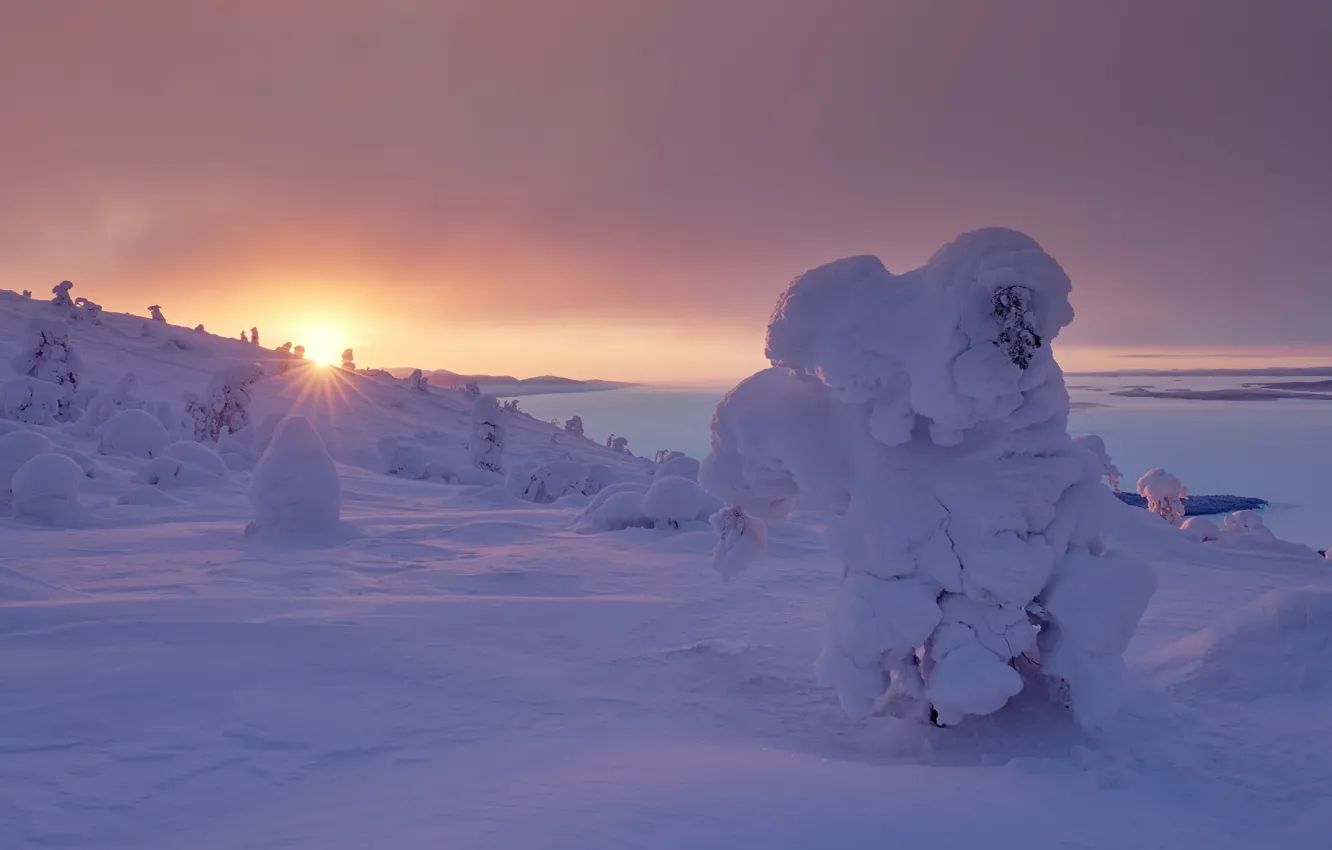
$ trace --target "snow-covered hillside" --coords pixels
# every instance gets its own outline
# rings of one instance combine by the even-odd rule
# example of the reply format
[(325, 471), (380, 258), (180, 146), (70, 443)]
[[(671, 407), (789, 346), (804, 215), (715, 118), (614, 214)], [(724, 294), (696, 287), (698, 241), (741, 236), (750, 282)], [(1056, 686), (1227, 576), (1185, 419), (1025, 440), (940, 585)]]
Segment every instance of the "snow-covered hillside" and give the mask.
[[(648, 514), (668, 488), (651, 490), (653, 466), (516, 413), (501, 411), (506, 467), (547, 463), (539, 489), (571, 493), (550, 504), (522, 500), (514, 483), (470, 475), (473, 402), (455, 390), (420, 391), (389, 376), (281, 365), (275, 352), (142, 318), (103, 314), (101, 324), (70, 322), (70, 340), (87, 378), (108, 400), (127, 371), (137, 375), (127, 396), (170, 424), (184, 415), (183, 392), (205, 397), (214, 375), (234, 364), (260, 362), (266, 376), (254, 383), (250, 436), (189, 445), (124, 439), (78, 422), (43, 426), (0, 420), (17, 453), (50, 447), (76, 464), (79, 515), (56, 523), (0, 515), (0, 848), (524, 848), (1101, 848), (1324, 848), (1332, 827), (1332, 574), (1326, 561), (1276, 548), (1212, 546), (1111, 499), (1108, 540), (1157, 572), (1158, 588), (1127, 652), (1126, 696), (1119, 714), (1087, 729), (1047, 695), (1025, 691), (1000, 711), (944, 729), (878, 714), (851, 720), (813, 673), (843, 569), (824, 544), (825, 515), (801, 510), (767, 529), (767, 556), (730, 584), (718, 580), (709, 563), (717, 533), (691, 512), (707, 506), (681, 480), (661, 522), (633, 514), (622, 530), (589, 534), (613, 503)], [(316, 540), (248, 535), (255, 460), (281, 415), (304, 415), (336, 464), (343, 530)], [(52, 306), (0, 293), (1, 378), (33, 319), (56, 315)], [(45, 511), (60, 497), (29, 481), (20, 497)], [(436, 464), (428, 481), (404, 473)]]

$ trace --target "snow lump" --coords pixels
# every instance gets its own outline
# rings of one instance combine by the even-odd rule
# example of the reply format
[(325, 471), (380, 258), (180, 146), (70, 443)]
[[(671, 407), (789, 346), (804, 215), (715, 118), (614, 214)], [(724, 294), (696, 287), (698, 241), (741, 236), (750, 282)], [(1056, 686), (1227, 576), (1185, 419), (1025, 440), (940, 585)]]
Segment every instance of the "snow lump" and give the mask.
[(254, 469), (250, 493), (255, 519), (246, 529), (246, 535), (264, 538), (321, 540), (345, 535), (348, 529), (340, 520), (341, 502), (341, 482), (336, 466), (318, 433), (304, 416), (289, 416), (279, 424), (270, 443)]

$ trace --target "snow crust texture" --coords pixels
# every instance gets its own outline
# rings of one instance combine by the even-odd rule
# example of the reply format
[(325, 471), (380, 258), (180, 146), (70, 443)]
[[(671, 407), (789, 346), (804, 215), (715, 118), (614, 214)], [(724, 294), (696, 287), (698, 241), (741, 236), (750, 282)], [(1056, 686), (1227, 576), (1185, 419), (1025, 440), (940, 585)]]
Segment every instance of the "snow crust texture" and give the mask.
[(817, 268), (796, 279), (779, 299), (768, 329), (766, 354), (774, 365), (739, 384), (718, 406), (700, 482), (739, 512), (722, 518), (719, 568), (729, 575), (754, 558), (728, 559), (739, 515), (781, 523), (796, 506), (831, 510), (828, 543), (845, 568), (818, 674), (854, 716), (871, 712), (892, 690), (897, 711), (913, 700), (946, 724), (995, 711), (1025, 687), (1017, 659), (1066, 685), (1082, 718), (1104, 717), (1115, 696), (1123, 650), (1156, 586), (1152, 571), (1133, 560), (1108, 553), (1104, 535), (1115, 500), (1100, 480), (1110, 466), (1103, 448), (1075, 443), (1067, 432), (1068, 394), (1048, 344), (1071, 320), (1070, 281), (1058, 264), (1026, 235), (996, 227), (964, 234), (915, 271), (893, 276), (876, 257), (852, 257)]

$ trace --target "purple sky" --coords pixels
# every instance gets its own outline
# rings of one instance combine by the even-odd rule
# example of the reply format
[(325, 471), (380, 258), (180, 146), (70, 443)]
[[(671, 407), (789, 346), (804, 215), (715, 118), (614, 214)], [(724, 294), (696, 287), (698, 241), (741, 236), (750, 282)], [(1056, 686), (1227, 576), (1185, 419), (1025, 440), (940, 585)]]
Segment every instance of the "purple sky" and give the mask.
[[(162, 303), (172, 320), (230, 332), (257, 323), (296, 333), (294, 315), (318, 305), (320, 323), (341, 325), (369, 363), (598, 373), (609, 376), (686, 377), (761, 357), (761, 328), (779, 290), (792, 275), (842, 254), (877, 252), (891, 269), (912, 268), (961, 230), (997, 223), (1028, 231), (1070, 271), (1079, 315), (1065, 342), (1144, 347), (1323, 346), (1332, 322), (1332, 6), (1324, 0), (1102, 0), (804, 0), (238, 1), (212, 3), (15, 0), (0, 7), (0, 288), (44, 290), (63, 277), (112, 310)], [(622, 363), (619, 376), (573, 354), (586, 339), (598, 356)], [(689, 350), (669, 366), (642, 341)]]

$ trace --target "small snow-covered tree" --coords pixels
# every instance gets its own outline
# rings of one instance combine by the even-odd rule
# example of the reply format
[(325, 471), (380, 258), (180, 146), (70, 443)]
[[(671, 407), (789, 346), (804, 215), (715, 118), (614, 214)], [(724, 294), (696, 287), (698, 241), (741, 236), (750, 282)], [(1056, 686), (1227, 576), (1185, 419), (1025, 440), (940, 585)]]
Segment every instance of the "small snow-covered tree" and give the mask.
[(74, 309), (75, 303), (70, 293), (73, 286), (71, 281), (65, 280), (58, 284), (52, 288), (53, 297), (52, 302), (57, 307), (69, 309)]
[(282, 420), (254, 470), (250, 492), (255, 520), (246, 527), (246, 536), (284, 538), (322, 538), (342, 531), (344, 527), (340, 520), (341, 498), (340, 476), (318, 433), (304, 416), (291, 416)]
[(475, 400), (481, 397), (481, 390), (478, 383), (475, 381), (468, 381), (464, 384), (463, 389), (464, 395), (469, 399)]
[(257, 327), (252, 327), (250, 330), (250, 342), (255, 345), (258, 345), (260, 341), (259, 334)]
[(605, 445), (608, 448), (617, 453), (630, 454), (628, 447), (628, 439), (624, 437), (612, 434), (607, 437)]
[(356, 371), (356, 365), (354, 361), (354, 354), (353, 349), (347, 348), (342, 353), (341, 360), (342, 358), (341, 369), (348, 371)]
[(766, 526), (758, 518), (749, 516), (739, 506), (731, 506), (718, 511), (710, 517), (710, 522), (718, 537), (718, 541), (713, 551), (713, 568), (727, 581), (744, 570), (766, 550)]
[(245, 330), (242, 330), (239, 335), (239, 339), (244, 343), (248, 343), (250, 341)]
[(36, 319), (29, 323), (27, 341), (13, 361), (13, 369), (20, 374), (57, 385), (63, 389), (55, 417), (58, 421), (72, 421), (78, 415), (76, 394), (81, 384), (82, 364), (71, 344), (68, 325), (60, 320)]
[(1187, 490), (1178, 478), (1160, 467), (1146, 472), (1137, 482), (1136, 491), (1147, 500), (1147, 508), (1172, 525), (1178, 525), (1187, 512), (1184, 502), (1187, 497)]
[(564, 424), (564, 430), (580, 437), (584, 437), (584, 425), (581, 416), (576, 415), (568, 419)]
[(1107, 537), (1116, 501), (1067, 432), (1068, 395), (1048, 344), (1072, 319), (1070, 280), (1056, 262), (1023, 233), (993, 228), (964, 234), (914, 271), (894, 276), (870, 255), (839, 260), (799, 276), (780, 297), (768, 328), (766, 354), (774, 366), (743, 381), (718, 405), (699, 481), (732, 507), (716, 520), (720, 540), (715, 563), (727, 575), (744, 566), (758, 550), (757, 532), (738, 556), (740, 517), (781, 523), (797, 505), (829, 511), (829, 547), (844, 567), (818, 674), (850, 714), (863, 715), (875, 709), (930, 716), (943, 726), (998, 710), (1035, 677), (1067, 690), (1078, 718), (1092, 722), (1113, 710), (1124, 650), (1156, 586), (1151, 569), (1109, 549)]
[(498, 473), (503, 472), (503, 454), (505, 438), (505, 428), (502, 422), (502, 412), (493, 396), (483, 395), (475, 400), (472, 411), (471, 430), (468, 442), (468, 448), (473, 463), (477, 468)]
[(519, 399), (512, 399), (503, 402), (503, 409), (512, 412), (519, 412)]
[(164, 322), (166, 321), (162, 313), (159, 305), (151, 305), (148, 309), (152, 320), (160, 322)]
[(425, 375), (421, 369), (415, 369), (409, 377), (410, 386), (415, 390), (423, 392), (427, 391), (429, 383), (429, 378)]
[(1099, 435), (1089, 434), (1074, 437), (1073, 439), (1076, 444), (1088, 450), (1097, 460), (1101, 464), (1102, 471), (1113, 491), (1118, 493), (1122, 474), (1110, 457), (1103, 439)]
[(111, 390), (97, 395), (89, 404), (83, 421), (92, 426), (100, 426), (121, 410), (144, 409), (145, 403), (134, 396), (134, 389), (137, 378), (134, 372), (126, 372)]
[(303, 345), (296, 345), (292, 351), (294, 358), (298, 360), (303, 360), (305, 356), (306, 350)]
[(206, 330), (204, 324), (200, 323), (201, 324), (196, 325), (194, 329), (197, 332), (203, 333), (207, 331)]
[(80, 309), (75, 313), (76, 317), (82, 318), (95, 325), (101, 325), (101, 320), (102, 306), (84, 297), (79, 297), (75, 299), (75, 306)]
[(235, 363), (216, 372), (210, 381), (206, 398), (201, 398), (190, 391), (183, 394), (185, 402), (185, 426), (195, 441), (219, 441), (223, 434), (235, 434), (250, 424), (251, 387), (264, 376), (262, 367), (254, 363)]

